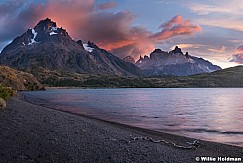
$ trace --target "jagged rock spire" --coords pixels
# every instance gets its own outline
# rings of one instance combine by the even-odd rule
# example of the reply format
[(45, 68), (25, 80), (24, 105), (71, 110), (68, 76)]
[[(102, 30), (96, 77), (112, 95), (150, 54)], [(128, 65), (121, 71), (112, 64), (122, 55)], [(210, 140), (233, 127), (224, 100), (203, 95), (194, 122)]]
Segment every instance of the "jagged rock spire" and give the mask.
[(57, 27), (56, 22), (52, 21), (50, 18), (46, 18), (46, 19), (39, 21), (39, 23), (35, 26), (47, 27), (45, 28)]
[(163, 51), (160, 49), (156, 49), (151, 53), (161, 53)]
[(178, 53), (183, 54), (181, 50), (177, 45), (175, 48), (175, 49), (170, 52), (170, 53), (177, 54)]

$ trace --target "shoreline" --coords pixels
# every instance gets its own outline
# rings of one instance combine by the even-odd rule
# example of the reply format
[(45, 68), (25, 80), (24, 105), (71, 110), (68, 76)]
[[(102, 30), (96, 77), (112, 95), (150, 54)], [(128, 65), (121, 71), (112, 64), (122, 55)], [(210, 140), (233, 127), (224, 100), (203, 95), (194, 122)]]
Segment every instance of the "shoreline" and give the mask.
[(45, 87), (47, 91), (48, 90), (63, 89), (124, 89), (128, 88), (135, 89), (223, 89), (221, 88), (228, 89), (243, 89), (243, 87), (151, 87), (153, 88), (149, 87), (82, 87), (68, 86), (65, 86), (61, 87)]
[[(201, 140), (205, 141), (218, 143), (227, 145), (239, 147), (243, 148), (243, 146), (236, 143), (232, 143), (220, 142), (213, 140), (212, 140), (205, 138), (195, 137), (188, 135), (179, 133), (163, 131), (163, 129), (159, 129), (159, 130), (142, 127), (129, 125), (130, 124), (123, 123), (120, 121), (113, 121), (103, 117), (94, 116), (83, 113), (79, 113), (71, 111), (59, 109), (57, 108), (53, 105), (52, 106), (43, 104), (43, 102), (45, 102), (46, 101), (40, 100), (40, 102), (38, 98), (32, 98), (21, 93), (19, 93), (19, 98), (20, 98), (25, 101), (33, 104), (36, 105), (42, 106), (50, 109), (67, 113), (85, 117), (110, 123), (118, 125), (122, 125), (125, 127), (136, 128), (134, 129), (141, 130), (145, 130), (149, 132), (154, 132), (158, 134), (162, 133), (163, 134), (167, 134), (182, 137), (184, 137), (196, 140)], [(72, 89), (83, 89), (81, 88), (69, 88)], [(67, 89), (65, 88), (58, 88), (60, 87), (56, 88), (57, 89)], [(50, 89), (48, 90), (52, 90), (50, 86)], [(53, 89), (54, 90), (55, 90), (55, 86)], [(169, 88), (172, 89), (174, 88)], [(48, 102), (47, 100), (46, 102)]]
[[(186, 162), (194, 162), (196, 157), (200, 156), (217, 157), (242, 157), (243, 151), (242, 147), (208, 141), (200, 140), (198, 144), (188, 144), (187, 142), (193, 142), (195, 139), (183, 136), (130, 126), (86, 116), (83, 116), (52, 109), (46, 107), (40, 106), (24, 101), (21, 96), (16, 98), (12, 98), (8, 101), (8, 105), (6, 109), (0, 112), (0, 117), (2, 121), (0, 132), (0, 143), (4, 144), (0, 149), (0, 160), (5, 161), (11, 158), (15, 161), (27, 161), (31, 160), (45, 162), (51, 159), (51, 162), (62, 161), (76, 162), (81, 159), (85, 162), (149, 162)], [(22, 155), (16, 157), (16, 149), (14, 150), (11, 146), (24, 147), (30, 147), (25, 150), (22, 149)], [(39, 146), (42, 146), (46, 149), (53, 149), (45, 151), (38, 152)], [(196, 145), (196, 147), (190, 148), (181, 148), (174, 145), (175, 144), (179, 146), (187, 147)], [(16, 134), (21, 137), (16, 142)], [(21, 139), (28, 142), (20, 142)], [(158, 140), (165, 140), (160, 142), (155, 142)], [(83, 153), (80, 157), (78, 153)], [(52, 148), (57, 146), (61, 148)], [(9, 139), (13, 141), (5, 141)], [(19, 127), (23, 125), (24, 128)], [(21, 157), (23, 155), (26, 157)]]
[(184, 138), (193, 141), (203, 141), (212, 143), (216, 143), (220, 144), (225, 145), (236, 147), (239, 147), (243, 149), (243, 147), (236, 144), (230, 144), (219, 142), (202, 139), (199, 139), (188, 136), (178, 134), (170, 132), (160, 131), (162, 130), (156, 130), (145, 128), (134, 126), (123, 123), (112, 121), (111, 121), (104, 119), (87, 115), (83, 114), (79, 114), (74, 112), (72, 112), (65, 110), (61, 110), (54, 108), (56, 107), (51, 107), (47, 105), (47, 106), (40, 104), (36, 103), (36, 101), (31, 101), (31, 99), (30, 99), (24, 95), (20, 93), (18, 98), (19, 98), (24, 101), (30, 103), (34, 105), (41, 106), (49, 109), (54, 110), (61, 112), (68, 113), (66, 114), (71, 114), (83, 117), (104, 122), (111, 124), (118, 125), (119, 127), (128, 128), (132, 129), (137, 130), (148, 133), (153, 133), (157, 135), (161, 135), (159, 134), (166, 135), (176, 137)]

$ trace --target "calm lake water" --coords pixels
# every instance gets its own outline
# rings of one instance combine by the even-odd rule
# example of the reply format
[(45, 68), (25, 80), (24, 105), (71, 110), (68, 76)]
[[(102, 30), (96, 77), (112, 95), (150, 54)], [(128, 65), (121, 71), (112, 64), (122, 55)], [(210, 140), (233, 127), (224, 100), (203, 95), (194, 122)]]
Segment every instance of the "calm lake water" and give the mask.
[(34, 98), (37, 102), (53, 108), (79, 114), (83, 114), (98, 118), (144, 128), (168, 132), (192, 137), (200, 139), (208, 140), (243, 146), (243, 89), (239, 88), (190, 88), (182, 89), (174, 88), (170, 89), (165, 88), (153, 89), (130, 89), (63, 89), (42, 91), (30, 92), (23, 92), (24, 95), (30, 98)]

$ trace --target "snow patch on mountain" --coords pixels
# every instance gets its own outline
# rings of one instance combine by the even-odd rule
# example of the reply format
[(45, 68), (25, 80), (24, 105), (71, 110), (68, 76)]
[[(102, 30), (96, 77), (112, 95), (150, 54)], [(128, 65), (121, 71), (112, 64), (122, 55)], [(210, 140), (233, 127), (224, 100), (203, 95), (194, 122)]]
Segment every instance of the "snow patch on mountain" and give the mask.
[(54, 35), (59, 34), (52, 31), (50, 34), (50, 35)]
[(29, 42), (28, 45), (32, 45), (32, 44), (36, 43), (35, 39), (38, 33), (33, 29), (32, 28), (32, 33), (34, 36), (31, 40), (30, 44)]
[(84, 49), (89, 52), (91, 52), (95, 49), (90, 47), (89, 48), (88, 44), (83, 44)]
[(51, 29), (52, 31), (56, 31), (57, 29), (57, 27), (52, 27)]

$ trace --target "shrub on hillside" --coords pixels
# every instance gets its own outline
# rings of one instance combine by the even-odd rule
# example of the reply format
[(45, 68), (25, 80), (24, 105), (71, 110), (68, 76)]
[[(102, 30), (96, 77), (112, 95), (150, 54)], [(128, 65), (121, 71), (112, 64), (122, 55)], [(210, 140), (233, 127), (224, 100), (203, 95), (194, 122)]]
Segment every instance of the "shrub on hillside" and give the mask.
[(7, 87), (5, 87), (0, 84), (0, 98), (1, 98), (5, 100), (6, 100), (11, 96), (13, 91), (12, 90), (11, 88)]
[(0, 110), (5, 108), (6, 107), (6, 103), (4, 99), (0, 98)]

